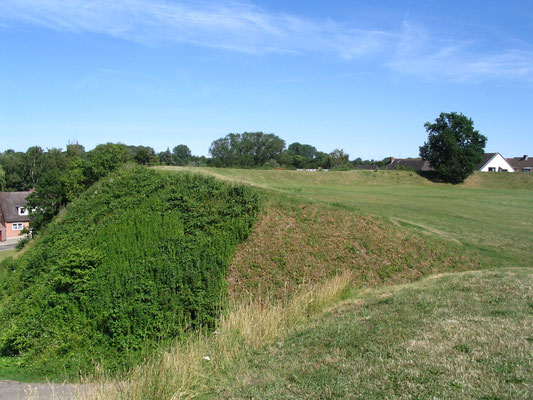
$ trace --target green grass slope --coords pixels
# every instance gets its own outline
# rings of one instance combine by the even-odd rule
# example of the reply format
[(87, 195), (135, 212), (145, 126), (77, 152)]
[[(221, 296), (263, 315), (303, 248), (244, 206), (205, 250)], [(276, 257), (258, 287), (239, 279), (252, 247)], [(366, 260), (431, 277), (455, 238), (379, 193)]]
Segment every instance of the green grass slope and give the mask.
[(522, 266), (531, 266), (531, 256), (533, 249), (533, 175), (516, 173), (475, 173), (462, 185), (454, 185), (434, 183), (413, 172), (405, 171), (377, 171), (315, 172), (264, 170), (218, 169), (203, 168), (194, 170), (236, 182), (240, 182), (270, 189), (275, 193), (289, 194), (296, 198), (340, 206), (361, 215), (381, 216), (407, 228), (418, 231), (429, 236), (440, 237), (451, 242), (460, 243), (465, 247), (471, 248), (487, 257), (493, 265)]
[(368, 290), (341, 303), (298, 329), (283, 341), (275, 341), (261, 350), (248, 352), (248, 357), (234, 364), (220, 380), (213, 382), (206, 398), (249, 399), (372, 399), (395, 398), (485, 399), (530, 398), (533, 390), (533, 320), (532, 311), (533, 275), (530, 269), (513, 268), (442, 275), (407, 285)]
[(208, 177), (186, 174), (163, 173), (139, 167), (127, 167), (93, 186), (52, 223), (31, 247), (16, 259), (7, 259), (0, 264), (0, 376), (71, 376), (79, 371), (90, 371), (97, 363), (111, 370), (128, 366), (160, 341), (172, 337), (178, 337), (199, 326), (214, 325), (224, 305), (227, 268), (238, 243), (247, 237), (255, 221), (259, 205), (257, 195), (245, 187), (226, 184)]

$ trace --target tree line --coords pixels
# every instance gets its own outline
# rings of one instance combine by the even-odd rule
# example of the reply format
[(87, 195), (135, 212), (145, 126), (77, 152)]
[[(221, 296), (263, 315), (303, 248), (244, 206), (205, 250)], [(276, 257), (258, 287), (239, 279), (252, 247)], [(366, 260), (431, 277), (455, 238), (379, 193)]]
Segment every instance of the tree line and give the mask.
[(28, 207), (33, 210), (31, 217), (31, 225), (33, 232), (38, 232), (64, 207), (88, 187), (123, 164), (130, 162), (145, 165), (207, 166), (214, 167), (253, 168), (320, 169), (351, 169), (361, 164), (372, 164), (383, 165), (386, 161), (365, 160), (357, 159), (350, 161), (348, 154), (340, 148), (328, 153), (317, 150), (315, 146), (295, 142), (286, 147), (285, 141), (276, 135), (259, 132), (245, 132), (241, 133), (231, 133), (212, 142), (209, 151), (210, 157), (193, 155), (187, 145), (181, 144), (158, 153), (150, 146), (135, 146), (118, 143), (101, 144), (87, 152), (82, 144), (74, 143), (68, 144), (65, 150), (58, 148), (52, 148), (45, 150), (38, 146), (29, 147), (26, 152), (18, 152), (10, 149), (0, 153), (0, 191), (23, 191), (35, 189), (28, 199)]
[(25, 152), (17, 152), (11, 149), (0, 153), (0, 191), (18, 191), (35, 190), (28, 198), (28, 207), (34, 211), (31, 215), (31, 227), (34, 232), (38, 232), (45, 225), (68, 203), (74, 199), (88, 187), (123, 164), (130, 162), (146, 165), (156, 165), (160, 164), (173, 165), (207, 165), (204, 157), (194, 157), (186, 145), (175, 146), (172, 152), (168, 149), (158, 154), (149, 146), (131, 146), (113, 143), (100, 144), (90, 151), (86, 151), (82, 144), (67, 144), (65, 151), (59, 148), (53, 148), (45, 150), (38, 146), (32, 146)]

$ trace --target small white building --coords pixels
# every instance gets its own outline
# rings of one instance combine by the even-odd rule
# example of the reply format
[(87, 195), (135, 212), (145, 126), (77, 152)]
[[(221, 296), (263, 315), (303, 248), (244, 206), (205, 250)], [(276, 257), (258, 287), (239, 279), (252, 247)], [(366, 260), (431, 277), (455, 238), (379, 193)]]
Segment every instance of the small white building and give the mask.
[(476, 166), (476, 170), (483, 172), (515, 172), (514, 169), (506, 159), (499, 153), (485, 153), (482, 162)]

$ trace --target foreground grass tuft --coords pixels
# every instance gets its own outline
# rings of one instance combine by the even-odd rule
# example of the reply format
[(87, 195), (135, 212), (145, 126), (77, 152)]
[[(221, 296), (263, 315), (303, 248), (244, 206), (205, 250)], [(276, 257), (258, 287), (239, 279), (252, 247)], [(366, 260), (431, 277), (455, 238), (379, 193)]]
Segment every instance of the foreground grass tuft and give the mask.
[(289, 336), (285, 341), (249, 355), (244, 373), (225, 383), (212, 397), (234, 399), (307, 399), (328, 398), (367, 399), (398, 398), (485, 399), (530, 398), (533, 394), (533, 294), (533, 273), (527, 269), (501, 269), (444, 275), (412, 284), (365, 291), (333, 308), (330, 312), (315, 319), (312, 323)]

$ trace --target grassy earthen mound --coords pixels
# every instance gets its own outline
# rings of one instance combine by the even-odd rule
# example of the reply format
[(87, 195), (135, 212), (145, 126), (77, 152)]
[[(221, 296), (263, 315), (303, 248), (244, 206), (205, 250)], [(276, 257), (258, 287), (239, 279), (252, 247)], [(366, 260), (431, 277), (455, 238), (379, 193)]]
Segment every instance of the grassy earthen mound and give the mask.
[(379, 284), (411, 281), (433, 273), (474, 269), (480, 266), (480, 260), (461, 245), (417, 234), (376, 217), (361, 216), (343, 209), (316, 204), (286, 201), (273, 201), (268, 204), (248, 240), (240, 245), (229, 269), (229, 288), (231, 296), (238, 298), (249, 295), (274, 299), (283, 299), (306, 284), (314, 284), (346, 270), (353, 271), (355, 278), (355, 284), (359, 286), (374, 286)]

